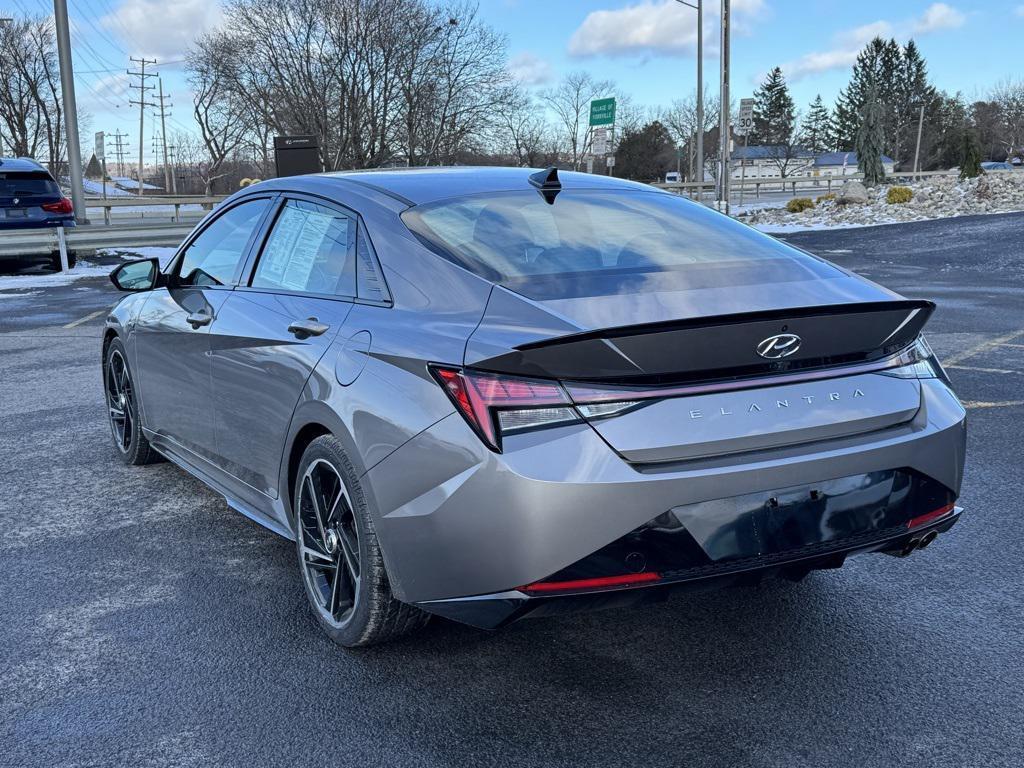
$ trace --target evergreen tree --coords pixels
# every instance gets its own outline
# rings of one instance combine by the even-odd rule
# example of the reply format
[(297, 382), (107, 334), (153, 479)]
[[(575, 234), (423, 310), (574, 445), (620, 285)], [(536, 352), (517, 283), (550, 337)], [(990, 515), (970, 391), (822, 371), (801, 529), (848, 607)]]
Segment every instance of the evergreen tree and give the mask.
[(799, 141), (802, 146), (814, 153), (821, 153), (827, 151), (831, 148), (829, 132), (830, 133), (831, 116), (819, 93), (810, 106), (808, 112), (801, 125), (799, 133)]
[(970, 129), (963, 132), (962, 145), (960, 163), (960, 178), (963, 179), (977, 177), (983, 173), (980, 163), (981, 161), (981, 149), (979, 140), (976, 131)]
[(762, 145), (787, 146), (792, 143), (795, 127), (795, 119), (794, 103), (780, 67), (776, 67), (767, 75), (765, 80), (755, 93), (754, 122), (754, 129), (750, 137), (750, 145)]
[(884, 167), (882, 163), (884, 118), (882, 103), (876, 88), (869, 87), (860, 118), (860, 123), (856, 137), (856, 149), (858, 157), (858, 170), (864, 174), (866, 186), (874, 186), (885, 179)]
[(656, 120), (635, 131), (626, 130), (620, 140), (615, 154), (616, 162), (616, 174), (626, 178), (644, 181), (662, 180), (666, 171), (676, 167), (676, 148), (668, 129), (660, 122)]
[(916, 140), (917, 126), (920, 106), (924, 106), (926, 114), (930, 114), (936, 109), (938, 96), (936, 89), (929, 83), (926, 63), (912, 39), (903, 47), (901, 62), (897, 70), (891, 102), (888, 106), (889, 124), (887, 131), (889, 142), (886, 147), (887, 153), (891, 155), (897, 163), (912, 163)]
[(884, 146), (886, 139), (886, 106), (893, 103), (897, 79), (896, 75), (901, 63), (901, 49), (895, 40), (886, 41), (877, 36), (861, 51), (854, 66), (850, 81), (840, 94), (836, 104), (835, 135), (838, 150), (847, 150), (856, 144), (862, 111), (867, 101), (869, 90), (874, 89), (882, 109), (881, 128)]

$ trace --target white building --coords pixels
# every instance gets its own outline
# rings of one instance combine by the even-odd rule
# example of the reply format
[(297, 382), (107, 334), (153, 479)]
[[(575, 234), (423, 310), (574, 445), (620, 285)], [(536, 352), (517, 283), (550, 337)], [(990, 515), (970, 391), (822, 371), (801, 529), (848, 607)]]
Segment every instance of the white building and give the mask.
[(732, 179), (780, 180), (785, 177), (810, 175), (816, 156), (805, 148), (768, 145), (760, 146), (737, 147), (731, 152), (730, 173)]
[[(831, 152), (818, 155), (814, 160), (813, 167), (809, 175), (826, 177), (833, 176), (845, 176), (858, 173), (858, 158), (856, 152)], [(882, 155), (882, 162), (885, 172), (888, 176), (894, 172), (894, 160), (888, 156)]]

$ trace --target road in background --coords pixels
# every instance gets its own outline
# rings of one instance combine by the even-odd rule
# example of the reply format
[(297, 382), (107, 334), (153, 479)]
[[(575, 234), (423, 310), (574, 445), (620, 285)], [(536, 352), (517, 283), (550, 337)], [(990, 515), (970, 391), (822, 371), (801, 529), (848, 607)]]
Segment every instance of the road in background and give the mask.
[(1024, 359), (1024, 214), (1016, 214), (794, 235), (786, 239), (913, 297), (932, 298), (940, 304), (928, 333), (971, 411), (963, 521), (928, 549), (903, 561), (879, 555), (854, 558), (840, 571), (816, 573), (800, 584), (771, 581), (759, 587), (681, 595), (659, 606), (522, 622), (494, 635), (437, 620), (420, 635), (372, 650), (345, 652), (325, 639), (307, 609), (291, 545), (229, 510), (222, 499), (169, 463), (130, 469), (117, 462), (104, 414), (99, 365), (100, 316), (65, 327), (118, 299), (109, 283), (95, 277), (19, 299), (0, 289), (0, 459), (5, 469), (0, 505), (3, 620), (0, 624), (0, 764), (23, 767), (60, 765), (623, 766), (764, 767), (1019, 766), (1024, 749), (1024, 561), (1021, 550)]

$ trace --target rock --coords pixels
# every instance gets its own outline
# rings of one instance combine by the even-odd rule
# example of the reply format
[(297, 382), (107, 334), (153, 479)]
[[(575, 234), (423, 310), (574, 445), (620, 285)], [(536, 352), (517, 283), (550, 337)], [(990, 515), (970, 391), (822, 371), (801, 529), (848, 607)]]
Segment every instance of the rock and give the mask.
[(850, 180), (845, 183), (838, 193), (836, 198), (836, 202), (841, 205), (858, 204), (867, 204), (870, 200), (868, 192), (865, 186), (861, 183), (854, 180)]

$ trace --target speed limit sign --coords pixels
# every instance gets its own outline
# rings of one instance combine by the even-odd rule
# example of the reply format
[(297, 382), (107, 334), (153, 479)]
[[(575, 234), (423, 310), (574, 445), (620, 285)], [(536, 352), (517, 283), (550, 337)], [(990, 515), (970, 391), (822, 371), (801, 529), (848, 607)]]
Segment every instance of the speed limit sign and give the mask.
[(753, 130), (753, 116), (755, 99), (751, 98), (745, 98), (740, 100), (739, 116), (733, 131), (738, 135), (746, 135)]

